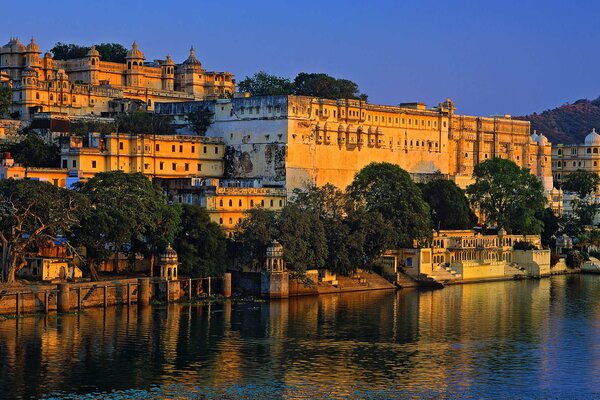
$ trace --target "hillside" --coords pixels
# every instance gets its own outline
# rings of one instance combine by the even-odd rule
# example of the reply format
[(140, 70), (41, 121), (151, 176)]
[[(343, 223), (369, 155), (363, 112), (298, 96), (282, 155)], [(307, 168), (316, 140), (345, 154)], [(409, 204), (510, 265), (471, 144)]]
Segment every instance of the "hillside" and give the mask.
[(554, 144), (565, 144), (582, 143), (586, 135), (594, 128), (600, 131), (600, 97), (594, 100), (581, 99), (571, 104), (566, 104), (556, 108), (539, 113), (514, 118), (531, 121), (532, 129), (547, 136), (550, 141)]

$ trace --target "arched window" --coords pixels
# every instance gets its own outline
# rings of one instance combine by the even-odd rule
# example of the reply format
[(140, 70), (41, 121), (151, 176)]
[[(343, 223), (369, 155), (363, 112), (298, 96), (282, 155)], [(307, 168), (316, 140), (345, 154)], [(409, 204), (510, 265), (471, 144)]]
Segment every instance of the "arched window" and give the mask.
[(96, 65), (96, 61), (95, 58), (92, 58), (91, 63), (92, 65)]
[(230, 198), (229, 202), (229, 206), (232, 207), (232, 201)]
[(131, 64), (130, 60), (127, 64), (127, 68), (130, 69), (131, 69)]
[(223, 204), (223, 200), (221, 199), (219, 202), (219, 206), (221, 206), (222, 208)]
[(593, 151), (594, 154), (598, 154), (598, 148), (594, 148)]
[(587, 148), (586, 150), (587, 154), (591, 154), (591, 148)]
[(239, 203), (239, 207), (243, 206), (242, 205), (242, 201), (240, 198)]
[(49, 97), (50, 101), (53, 101), (54, 99), (53, 93), (52, 95), (51, 93)]
[(148, 107), (151, 107), (152, 105), (152, 101), (150, 98), (147, 103)]
[(36, 92), (36, 100), (39, 100), (40, 98), (39, 93)]

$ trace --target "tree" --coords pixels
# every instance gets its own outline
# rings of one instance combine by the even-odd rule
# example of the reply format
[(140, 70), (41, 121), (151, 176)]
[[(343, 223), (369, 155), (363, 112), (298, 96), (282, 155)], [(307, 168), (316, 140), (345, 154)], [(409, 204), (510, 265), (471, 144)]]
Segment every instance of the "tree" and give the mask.
[(16, 272), (26, 265), (25, 252), (33, 245), (40, 241), (52, 240), (59, 235), (67, 235), (79, 222), (80, 214), (86, 207), (85, 199), (75, 193), (44, 182), (28, 180), (19, 180), (8, 179), (0, 181), (0, 240), (2, 244), (2, 280), (10, 283), (14, 282)]
[(316, 212), (303, 210), (293, 204), (285, 206), (278, 218), (278, 229), (280, 233), (279, 239), (284, 248), (284, 258), (287, 269), (302, 275), (309, 269), (320, 268), (324, 267), (328, 252), (324, 225)]
[(118, 43), (103, 43), (95, 45), (98, 52), (99, 52), (101, 60), (106, 61), (120, 63), (125, 63), (128, 50), (122, 45)]
[(467, 198), (463, 190), (457, 186), (454, 182), (443, 179), (438, 179), (429, 182), (422, 186), (421, 189), (424, 199), (428, 204), (431, 210), (431, 218), (435, 229), (471, 229), (477, 222), (477, 217), (471, 209)]
[(538, 217), (542, 213), (546, 203), (543, 187), (540, 181), (526, 170), (520, 168), (512, 161), (499, 158), (492, 158), (477, 165), (474, 170), (473, 177), (475, 182), (467, 188), (467, 194), (472, 204), (478, 207), (487, 223), (495, 224), (504, 227), (509, 233), (528, 234), (541, 233), (543, 226), (542, 222)]
[(412, 247), (413, 239), (422, 245), (428, 243), (432, 236), (430, 211), (429, 207), (422, 197), (420, 191), (407, 172), (396, 165), (388, 163), (374, 163), (368, 165), (357, 173), (353, 181), (347, 188), (347, 193), (352, 203), (352, 213), (362, 209), (368, 212), (379, 212), (384, 220), (393, 226), (394, 233), (392, 244), (401, 247)]
[(115, 120), (115, 124), (118, 131), (133, 134), (147, 134), (168, 135), (176, 133), (171, 117), (163, 115), (145, 112), (146, 111), (135, 111), (118, 115)]
[(199, 206), (191, 205), (184, 205), (181, 220), (181, 228), (174, 243), (174, 249), (177, 251), (181, 265), (181, 271), (195, 277), (223, 276), (228, 263), (227, 250), (227, 240), (223, 232), (219, 226), (211, 221), (206, 209)]
[(357, 99), (367, 101), (368, 96), (361, 93), (357, 84), (349, 80), (343, 79), (337, 79), (326, 74), (322, 73), (302, 73), (297, 75), (293, 83), (293, 94), (297, 95), (318, 97), (332, 99), (348, 98), (349, 99)]
[(2, 146), (2, 151), (10, 152), (16, 162), (28, 167), (60, 167), (60, 147), (52, 143), (48, 144), (38, 135), (34, 133), (28, 133), (22, 141), (15, 143), (6, 144)]
[(212, 123), (213, 119), (214, 113), (205, 107), (199, 107), (186, 115), (186, 119), (192, 129), (197, 135), (204, 136), (206, 132)]
[(0, 86), (0, 116), (5, 115), (8, 113), (12, 104), (12, 100), (13, 92), (11, 87), (7, 86)]
[(290, 79), (269, 74), (264, 71), (259, 71), (252, 76), (248, 76), (238, 84), (238, 90), (241, 92), (249, 92), (254, 96), (265, 96), (288, 95), (292, 94), (294, 89), (293, 84)]
[(235, 228), (234, 243), (231, 249), (231, 257), (237, 264), (251, 268), (256, 270), (260, 269), (263, 263), (265, 252), (267, 248), (273, 240), (278, 239), (279, 235), (277, 220), (277, 215), (274, 211), (261, 208), (255, 208), (247, 211), (247, 217), (241, 220)]
[(554, 213), (551, 208), (545, 208), (542, 213), (542, 215), (537, 217), (543, 222), (543, 229), (541, 235), (541, 241), (543, 245), (548, 246), (554, 246), (554, 240), (553, 238), (560, 228), (559, 221), (560, 220)]
[(93, 280), (98, 278), (94, 262), (100, 260), (105, 260), (115, 253), (122, 252), (128, 254), (141, 249), (141, 243), (145, 243), (150, 249), (156, 249), (160, 244), (169, 241), (174, 230), (172, 226), (156, 227), (159, 223), (170, 224), (176, 224), (177, 218), (166, 215), (163, 205), (166, 200), (161, 190), (155, 186), (141, 173), (129, 174), (120, 171), (99, 173), (85, 183), (81, 183), (76, 186), (76, 191), (84, 195), (89, 199), (91, 206), (83, 216), (80, 225), (75, 232), (74, 238), (80, 244), (86, 246), (90, 271)]
[(85, 57), (90, 49), (89, 47), (85, 47), (74, 44), (68, 44), (57, 42), (54, 47), (50, 51), (52, 52), (54, 60), (65, 60), (81, 58)]
[(592, 193), (597, 191), (600, 184), (600, 176), (596, 173), (579, 169), (567, 175), (563, 181), (562, 188), (565, 191), (576, 193), (579, 198), (583, 199)]

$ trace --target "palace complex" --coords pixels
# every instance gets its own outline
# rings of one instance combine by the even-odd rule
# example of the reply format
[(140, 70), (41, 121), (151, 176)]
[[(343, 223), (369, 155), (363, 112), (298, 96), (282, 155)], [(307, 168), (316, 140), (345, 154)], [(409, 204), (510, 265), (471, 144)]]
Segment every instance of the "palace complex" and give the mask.
[(222, 138), (226, 146), (225, 165), (225, 176), (229, 178), (254, 178), (285, 186), (289, 191), (309, 185), (331, 183), (344, 189), (361, 168), (374, 161), (386, 161), (398, 165), (408, 171), (417, 180), (425, 180), (439, 175), (454, 180), (461, 188), (471, 183), (474, 166), (488, 158), (499, 157), (512, 160), (521, 167), (528, 169), (542, 181), (547, 192), (552, 189), (551, 156), (551, 145), (543, 135), (531, 134), (529, 121), (513, 120), (510, 116), (492, 117), (480, 117), (455, 114), (454, 103), (449, 99), (435, 107), (427, 108), (423, 103), (407, 103), (396, 106), (373, 105), (357, 100), (332, 100), (298, 96), (268, 96), (225, 99), (197, 102), (161, 103), (156, 104), (156, 112), (172, 116), (185, 128), (185, 116), (196, 108), (205, 107), (214, 112), (214, 122), (207, 131), (208, 136)]
[(138, 108), (153, 111), (155, 102), (188, 101), (224, 97), (235, 93), (235, 81), (231, 72), (214, 72), (205, 70), (196, 56), (192, 46), (187, 60), (177, 64), (168, 55), (162, 60), (147, 61), (135, 41), (128, 52), (124, 63), (110, 62), (102, 60), (98, 51), (93, 45), (85, 57), (67, 60), (55, 60), (48, 51), (43, 56), (33, 38), (27, 46), (14, 37), (0, 49), (0, 83), (13, 87), (13, 102), (11, 112), (20, 114), (22, 120), (31, 120), (34, 114), (42, 112), (72, 116), (93, 114), (99, 116)]

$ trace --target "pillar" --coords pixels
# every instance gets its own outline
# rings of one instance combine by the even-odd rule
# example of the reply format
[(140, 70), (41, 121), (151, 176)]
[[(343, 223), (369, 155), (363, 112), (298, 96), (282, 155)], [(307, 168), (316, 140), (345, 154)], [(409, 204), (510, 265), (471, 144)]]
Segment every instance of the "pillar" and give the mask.
[(151, 296), (151, 292), (150, 279), (148, 278), (138, 278), (138, 294), (137, 301), (138, 305), (144, 306), (149, 305)]
[(66, 313), (70, 311), (70, 284), (67, 283), (57, 284), (57, 311), (60, 313)]
[(274, 272), (264, 271), (259, 274), (261, 274), (261, 286), (260, 288), (261, 296), (265, 298), (289, 298), (289, 272)]
[(223, 296), (227, 298), (231, 297), (232, 293), (232, 284), (231, 273), (225, 273), (223, 279), (223, 289), (222, 287)]

